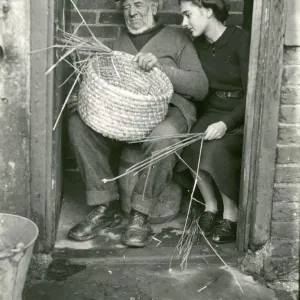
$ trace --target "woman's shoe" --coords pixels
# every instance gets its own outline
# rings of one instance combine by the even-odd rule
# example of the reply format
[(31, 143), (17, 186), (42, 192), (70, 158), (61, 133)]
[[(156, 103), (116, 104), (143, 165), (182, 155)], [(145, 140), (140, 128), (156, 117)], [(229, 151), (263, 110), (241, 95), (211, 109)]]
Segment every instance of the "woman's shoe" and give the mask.
[(225, 219), (223, 219), (217, 226), (213, 234), (212, 239), (215, 243), (219, 243), (219, 244), (232, 242), (236, 240), (236, 236), (237, 222), (233, 222), (229, 220)]
[(215, 229), (217, 222), (217, 214), (209, 211), (206, 211), (205, 213), (204, 211), (200, 218), (198, 223), (204, 235), (207, 236), (211, 235)]

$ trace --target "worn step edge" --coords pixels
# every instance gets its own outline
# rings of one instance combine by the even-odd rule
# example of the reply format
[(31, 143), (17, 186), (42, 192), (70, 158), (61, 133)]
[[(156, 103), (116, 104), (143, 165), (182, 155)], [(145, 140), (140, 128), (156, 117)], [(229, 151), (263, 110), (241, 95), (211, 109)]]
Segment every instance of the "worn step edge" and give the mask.
[[(136, 249), (129, 248), (119, 249), (94, 249), (82, 250), (66, 248), (62, 249), (55, 249), (52, 253), (52, 259), (95, 259), (99, 262), (104, 263), (117, 263), (121, 264), (134, 263), (156, 262), (163, 263), (170, 263), (173, 254), (172, 262), (182, 262), (177, 257), (179, 253), (170, 247), (160, 247), (154, 248), (150, 248)], [(222, 263), (219, 257), (212, 251), (202, 251), (201, 247), (194, 247), (191, 252), (188, 259), (189, 262), (194, 261), (213, 264), (218, 263)], [(245, 257), (245, 253), (239, 252), (233, 248), (219, 248), (217, 250), (218, 255), (227, 263), (234, 264), (238, 264), (239, 261)]]

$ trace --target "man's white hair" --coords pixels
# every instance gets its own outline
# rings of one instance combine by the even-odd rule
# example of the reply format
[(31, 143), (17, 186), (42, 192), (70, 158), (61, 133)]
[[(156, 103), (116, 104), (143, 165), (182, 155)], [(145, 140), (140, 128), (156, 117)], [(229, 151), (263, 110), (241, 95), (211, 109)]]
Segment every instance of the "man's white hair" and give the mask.
[[(168, 0), (146, 0), (146, 1), (150, 1), (155, 2), (159, 5), (157, 5), (158, 10), (158, 14), (163, 8), (164, 4), (164, 2)], [(121, 8), (122, 2), (125, 0), (115, 0), (115, 1)]]

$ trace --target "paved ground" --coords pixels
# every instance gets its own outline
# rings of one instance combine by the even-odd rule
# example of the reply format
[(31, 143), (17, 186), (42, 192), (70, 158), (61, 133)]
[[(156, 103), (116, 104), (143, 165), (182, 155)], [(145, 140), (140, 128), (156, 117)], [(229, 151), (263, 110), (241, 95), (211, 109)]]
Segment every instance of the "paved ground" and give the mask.
[(70, 228), (85, 216), (89, 209), (83, 201), (84, 197), (80, 181), (76, 175), (72, 178), (72, 188), (65, 192), (55, 248), (52, 254), (54, 260), (47, 270), (45, 279), (35, 282), (28, 282), (24, 294), (23, 300), (197, 300), (292, 300), (288, 295), (275, 293), (258, 282), (254, 281), (252, 277), (243, 274), (235, 268), (243, 257), (244, 253), (237, 252), (234, 243), (223, 245), (212, 245), (215, 249), (232, 269), (236, 279), (230, 271), (219, 259), (208, 244), (201, 237), (195, 244), (190, 254), (188, 267), (182, 270), (179, 265), (182, 260), (176, 258), (178, 252), (174, 251), (184, 225), (185, 216), (181, 215), (176, 219), (162, 225), (153, 226), (154, 237), (146, 248), (142, 249), (127, 248), (121, 244), (120, 240), (126, 221), (119, 227), (111, 230), (102, 230), (96, 239), (83, 243), (67, 240), (67, 233)]
[(116, 300), (199, 300), (283, 300), (276, 297), (273, 291), (254, 281), (252, 277), (244, 275), (235, 269), (232, 269), (243, 291), (242, 292), (233, 276), (229, 270), (219, 265), (209, 264), (199, 264), (195, 263), (182, 270), (178, 267), (169, 268), (169, 264), (153, 264), (149, 265), (141, 264), (124, 264), (120, 265), (112, 264), (101, 264), (94, 260), (90, 261), (87, 265), (79, 262), (75, 262), (71, 263), (65, 260), (56, 260), (49, 269), (47, 275), (47, 279), (35, 284), (30, 288), (26, 290), (23, 300)]

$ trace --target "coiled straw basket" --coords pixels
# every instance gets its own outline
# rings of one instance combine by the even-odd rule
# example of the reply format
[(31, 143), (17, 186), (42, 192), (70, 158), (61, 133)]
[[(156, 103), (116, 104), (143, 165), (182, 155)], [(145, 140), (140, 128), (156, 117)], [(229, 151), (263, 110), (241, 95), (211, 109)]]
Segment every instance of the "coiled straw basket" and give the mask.
[(146, 137), (154, 128), (159, 123), (163, 121), (167, 112), (169, 103), (173, 94), (173, 88), (169, 79), (163, 72), (156, 68), (149, 72), (142, 71), (133, 60), (133, 56), (122, 52), (115, 51), (112, 55), (98, 55), (93, 57), (85, 69), (79, 91), (78, 100), (78, 108), (79, 114), (85, 123), (97, 132), (102, 134), (110, 138), (122, 141), (137, 141)]

